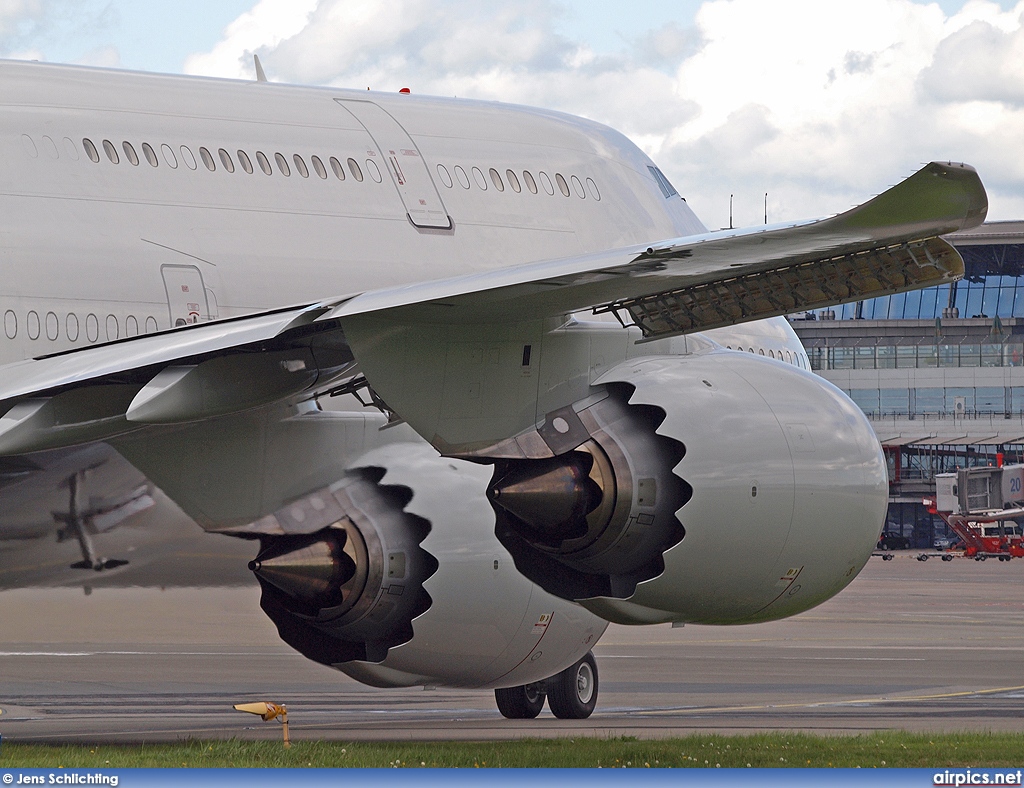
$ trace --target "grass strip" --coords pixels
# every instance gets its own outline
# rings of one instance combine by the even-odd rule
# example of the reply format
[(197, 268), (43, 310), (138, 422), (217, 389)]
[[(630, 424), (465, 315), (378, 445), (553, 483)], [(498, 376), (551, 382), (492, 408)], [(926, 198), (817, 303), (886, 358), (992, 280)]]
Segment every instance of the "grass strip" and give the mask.
[(1004, 733), (920, 734), (888, 731), (865, 735), (827, 736), (793, 733), (771, 733), (742, 736), (701, 735), (659, 740), (573, 738), (492, 742), (345, 742), (295, 741), (289, 750), (276, 741), (186, 741), (178, 744), (108, 745), (39, 745), (4, 742), (0, 756), (0, 768), (261, 767), (368, 767), (383, 768), (458, 767), (464, 768), (509, 767), (633, 768), (718, 767), (1015, 767), (1024, 765), (1024, 734)]

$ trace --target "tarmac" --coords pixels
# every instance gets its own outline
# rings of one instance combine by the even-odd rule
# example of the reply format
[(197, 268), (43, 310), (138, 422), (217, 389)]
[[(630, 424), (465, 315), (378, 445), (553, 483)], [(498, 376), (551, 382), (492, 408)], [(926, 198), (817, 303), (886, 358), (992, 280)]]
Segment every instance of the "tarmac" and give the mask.
[(576, 736), (660, 738), (699, 732), (803, 731), (848, 734), (891, 729), (925, 732), (1023, 731), (1024, 722), (1024, 561), (914, 561), (909, 550), (887, 563), (875, 557), (850, 587), (824, 605), (789, 620), (743, 627), (611, 627), (595, 649), (601, 679), (597, 711), (586, 721), (562, 721), (545, 711), (536, 720), (512, 721), (498, 715), (491, 692), (437, 689), (380, 690), (366, 687), (331, 669), (310, 662), (284, 645), (258, 607), (259, 588), (123, 588), (10, 590), (0, 593), (0, 731), (5, 741), (69, 743), (168, 741), (190, 738), (279, 739), (279, 726), (232, 710), (232, 704), (260, 700), (287, 704), (293, 740), (481, 740)]

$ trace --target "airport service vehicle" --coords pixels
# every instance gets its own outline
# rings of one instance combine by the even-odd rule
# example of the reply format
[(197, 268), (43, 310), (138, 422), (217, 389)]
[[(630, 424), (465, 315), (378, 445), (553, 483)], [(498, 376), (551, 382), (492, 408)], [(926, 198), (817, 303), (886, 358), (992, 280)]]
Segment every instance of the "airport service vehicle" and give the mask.
[(285, 641), (307, 657), (375, 686), (440, 685), (494, 689), (507, 716), (532, 717), (546, 692), (557, 715), (585, 717), (597, 699), (596, 666), (588, 655), (609, 622), (739, 624), (788, 617), (826, 600), (852, 581), (872, 552), (887, 507), (886, 465), (872, 430), (854, 402), (809, 371), (806, 354), (782, 314), (937, 284), (963, 275), (963, 260), (941, 235), (982, 223), (988, 202), (977, 172), (962, 163), (934, 162), (858, 207), (824, 220), (709, 232), (654, 162), (623, 136), (600, 124), (554, 112), (499, 103), (0, 62), (0, 213), (4, 218), (0, 249), (0, 582), (4, 586), (154, 582), (145, 571), (182, 517), (201, 539), (249, 539), (263, 607)]
[(1016, 557), (1024, 557), (1024, 535), (1018, 520), (1024, 519), (1024, 465), (964, 468), (956, 473), (936, 475), (936, 498), (924, 500), (930, 512), (938, 514), (964, 544), (964, 555), (982, 561), (992, 556), (1003, 562)]
[(880, 550), (887, 550), (908, 549), (910, 546), (910, 541), (908, 537), (892, 532), (883, 532), (879, 538), (876, 548)]

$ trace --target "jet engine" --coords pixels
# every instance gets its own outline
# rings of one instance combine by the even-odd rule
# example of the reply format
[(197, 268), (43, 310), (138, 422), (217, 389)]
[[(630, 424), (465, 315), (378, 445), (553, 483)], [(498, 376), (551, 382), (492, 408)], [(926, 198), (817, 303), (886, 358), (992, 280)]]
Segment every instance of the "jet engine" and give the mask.
[(496, 533), (525, 575), (551, 593), (577, 601), (611, 621), (634, 624), (667, 621), (724, 624), (778, 619), (815, 606), (844, 588), (867, 562), (883, 522), (887, 501), (886, 468), (877, 439), (862, 413), (844, 394), (819, 377), (774, 360), (725, 350), (698, 355), (641, 357), (618, 365), (597, 381), (609, 394), (595, 403), (592, 398), (560, 413), (562, 432), (579, 434), (578, 448), (551, 459), (498, 461), (489, 494), (497, 518)]
[(490, 472), (486, 466), (441, 457), (423, 441), (392, 443), (363, 454), (340, 482), (296, 501), (254, 525), (262, 545), (251, 567), (262, 587), (261, 606), (276, 625), (283, 640), (306, 656), (374, 686), (440, 685), (470, 687), (519, 687), (551, 677), (584, 657), (603, 632), (607, 622), (575, 604), (539, 591), (521, 574), (491, 532), (493, 517), (485, 495)]

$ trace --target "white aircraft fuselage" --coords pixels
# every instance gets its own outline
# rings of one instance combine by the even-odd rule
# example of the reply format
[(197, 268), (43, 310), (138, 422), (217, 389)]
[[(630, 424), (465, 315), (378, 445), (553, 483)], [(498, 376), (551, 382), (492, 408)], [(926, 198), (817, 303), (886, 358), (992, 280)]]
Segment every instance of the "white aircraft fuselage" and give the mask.
[[(869, 424), (850, 399), (811, 373), (797, 337), (780, 314), (792, 307), (920, 286), (924, 276), (955, 277), (956, 254), (935, 235), (984, 215), (983, 191), (972, 170), (931, 164), (940, 177), (902, 187), (950, 190), (948, 217), (904, 217), (884, 199), (823, 223), (711, 235), (651, 160), (620, 133), (578, 117), (500, 103), (1, 62), (0, 69), (0, 373), (9, 383), (0, 425), (0, 472), (14, 480), (0, 490), (0, 538), (50, 539), (52, 498), (71, 494), (59, 539), (77, 535), (84, 558), (51, 580), (63, 584), (81, 566), (116, 572), (121, 563), (98, 560), (89, 541), (84, 491), (129, 520), (142, 498), (124, 493), (149, 479), (206, 529), (261, 540), (254, 567), (264, 590), (263, 605), (286, 641), (308, 656), (377, 685), (525, 686), (577, 664), (610, 621), (738, 623), (789, 616), (825, 600), (852, 580), (869, 557), (887, 505), (884, 461)], [(628, 305), (640, 328), (570, 317), (582, 307), (640, 295)], [(379, 409), (327, 412), (325, 396), (368, 388)]]
[[(12, 329), (0, 341), (0, 362), (29, 357), (171, 327), (180, 319), (204, 320), (365, 291), (704, 232), (704, 228), (681, 198), (666, 199), (649, 168), (654, 164), (626, 138), (598, 124), (556, 113), (489, 102), (101, 71), (93, 69), (7, 62), (0, 65), (3, 161), (0, 183), (6, 252), (20, 255), (5, 265), (0, 307)], [(409, 207), (426, 198), (450, 230), (414, 225)], [(393, 177), (395, 162), (415, 190), (405, 200)], [(99, 162), (90, 160), (87, 139)]]

